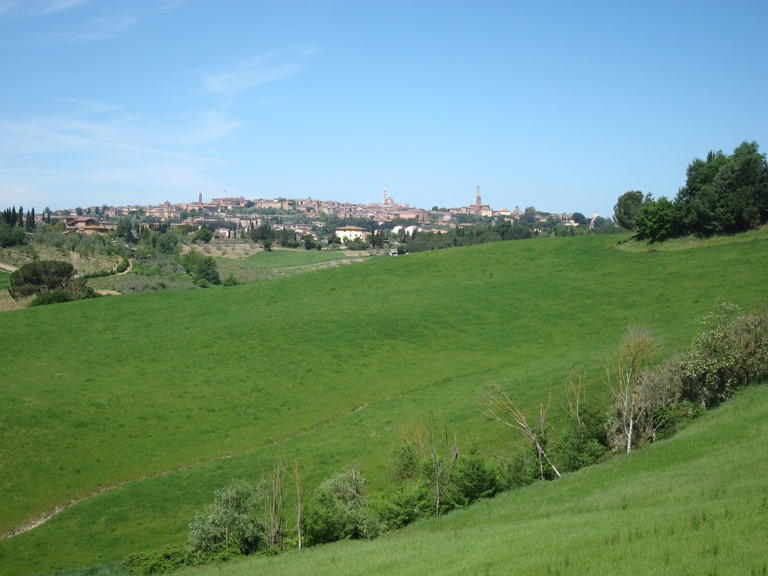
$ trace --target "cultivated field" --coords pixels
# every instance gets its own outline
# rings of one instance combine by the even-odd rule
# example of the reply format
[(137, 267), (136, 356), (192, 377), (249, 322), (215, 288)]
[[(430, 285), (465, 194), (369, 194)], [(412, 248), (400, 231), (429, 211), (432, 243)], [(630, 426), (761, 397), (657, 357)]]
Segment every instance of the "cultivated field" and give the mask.
[[(750, 309), (765, 301), (766, 230), (729, 240), (639, 250), (616, 246), (616, 237), (583, 237), (507, 242), (390, 258), (228, 288), (132, 295), (8, 312), (0, 320), (1, 360), (5, 385), (0, 389), (1, 459), (0, 532), (6, 533), (71, 500), (85, 499), (34, 530), (0, 542), (0, 572), (29, 574), (117, 560), (132, 552), (185, 542), (187, 525), (216, 489), (239, 477), (255, 477), (279, 458), (300, 458), (308, 490), (333, 472), (358, 462), (374, 488), (381, 485), (385, 463), (403, 425), (431, 416), (457, 430), (461, 444), (474, 434), (485, 452), (508, 456), (518, 439), (480, 415), (477, 390), (492, 380), (502, 383), (529, 414), (535, 412), (551, 387), (556, 400), (569, 372), (582, 370), (594, 397), (608, 399), (601, 375), (605, 360), (631, 323), (649, 327), (669, 355), (684, 348), (699, 328), (694, 321), (722, 298)], [(422, 523), (425, 536), (462, 521), (473, 538), (508, 519), (512, 507), (526, 506), (515, 494), (441, 521)], [(591, 470), (556, 484), (590, 494), (590, 507), (613, 509), (610, 498), (601, 503), (597, 487), (588, 487)], [(528, 532), (549, 533), (566, 496), (542, 514), (548, 520), (525, 525)], [(388, 549), (401, 535), (384, 540), (378, 562), (397, 567), (401, 559)], [(534, 515), (549, 484), (525, 490), (537, 505), (522, 510)], [(585, 519), (574, 511), (566, 523), (575, 535)], [(562, 538), (573, 543), (572, 562), (584, 556), (581, 540)], [(509, 504), (486, 522), (471, 519), (495, 510), (499, 501)], [(562, 555), (550, 559), (552, 573), (565, 573)], [(640, 530), (647, 539), (661, 519)], [(617, 543), (634, 538), (627, 526)], [(609, 465), (618, 477), (621, 460)], [(626, 510), (638, 497), (630, 490)], [(628, 459), (642, 462), (655, 452)], [(288, 557), (270, 563), (276, 570)], [(526, 540), (541, 557), (539, 544)]]

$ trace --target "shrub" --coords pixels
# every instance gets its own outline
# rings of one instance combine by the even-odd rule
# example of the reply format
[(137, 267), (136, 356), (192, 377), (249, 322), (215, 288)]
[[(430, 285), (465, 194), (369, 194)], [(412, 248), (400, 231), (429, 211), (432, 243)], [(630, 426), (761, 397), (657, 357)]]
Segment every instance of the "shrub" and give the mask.
[(373, 515), (369, 513), (367, 497), (365, 491), (366, 481), (357, 466), (336, 474), (322, 483), (315, 492), (312, 500), (308, 503), (304, 517), (304, 533), (310, 545), (326, 543), (344, 539), (374, 538), (379, 530)]
[(682, 375), (682, 397), (705, 407), (716, 405), (732, 396), (737, 389), (748, 384), (754, 379), (768, 374), (768, 313), (765, 309), (753, 315), (739, 315), (739, 306), (723, 301), (718, 303), (713, 310), (698, 321), (706, 328), (695, 337), (690, 348), (680, 359), (680, 368)]
[(53, 291), (41, 293), (30, 302), (29, 306), (37, 306), (57, 303), (68, 302), (73, 300), (72, 296), (69, 290), (63, 289), (59, 289)]
[(189, 551), (205, 556), (230, 551), (236, 551), (242, 554), (247, 554), (257, 551), (261, 533), (259, 522), (261, 508), (255, 487), (245, 481), (241, 480), (234, 482), (225, 488), (215, 492), (214, 500), (202, 513), (198, 512), (189, 527)]
[(9, 290), (13, 298), (32, 295), (47, 291), (59, 290), (67, 287), (73, 278), (75, 272), (73, 266), (69, 263), (52, 260), (40, 260), (27, 263), (11, 274)]

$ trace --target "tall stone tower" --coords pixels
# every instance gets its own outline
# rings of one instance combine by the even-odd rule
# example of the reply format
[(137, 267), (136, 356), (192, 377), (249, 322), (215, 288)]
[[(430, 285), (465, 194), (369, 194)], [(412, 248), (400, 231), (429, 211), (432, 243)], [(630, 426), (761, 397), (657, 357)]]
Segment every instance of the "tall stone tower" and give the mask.
[(481, 197), (479, 184), (476, 189), (476, 206), (479, 208), (481, 205)]
[(198, 204), (201, 205), (202, 205), (203, 201), (202, 203), (202, 193), (199, 193)]

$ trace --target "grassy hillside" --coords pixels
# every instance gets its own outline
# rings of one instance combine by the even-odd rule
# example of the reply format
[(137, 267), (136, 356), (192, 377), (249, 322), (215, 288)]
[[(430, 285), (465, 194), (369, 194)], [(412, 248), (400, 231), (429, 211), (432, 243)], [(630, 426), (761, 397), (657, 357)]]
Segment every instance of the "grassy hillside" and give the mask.
[(768, 557), (765, 546), (768, 523), (768, 387), (764, 385), (749, 390), (671, 439), (604, 464), (569, 475), (556, 482), (530, 486), (436, 520), (427, 520), (373, 542), (349, 542), (292, 552), (280, 557), (251, 559), (237, 563), (182, 572), (199, 576), (241, 576), (264, 573), (276, 576), (297, 574), (358, 575), (486, 574), (513, 575), (548, 574), (722, 575), (760, 575), (768, 572)]
[(505, 384), (524, 410), (534, 410), (551, 385), (557, 394), (570, 370), (583, 369), (591, 381), (590, 394), (606, 396), (600, 377), (604, 361), (630, 323), (649, 327), (670, 352), (683, 348), (698, 328), (693, 321), (722, 297), (749, 308), (765, 299), (764, 266), (768, 249), (765, 230), (728, 242), (699, 243), (677, 250), (622, 251), (611, 237), (585, 237), (500, 243), (371, 261), (257, 284), (197, 291), (123, 296), (5, 313), (0, 324), (0, 363), (5, 371), (0, 396), (0, 483), (0, 532), (7, 532), (57, 506), (127, 481), (122, 487), (85, 500), (29, 533), (0, 542), (0, 564), (15, 574), (95, 564), (186, 539), (186, 525), (216, 489), (235, 477), (255, 477), (278, 457), (301, 458), (307, 487), (357, 460), (375, 488), (380, 483), (385, 461), (404, 422), (423, 421), (429, 413), (459, 431), (460, 440), (476, 433), (485, 451), (508, 452), (514, 440), (506, 431), (482, 418), (475, 401), (478, 388), (493, 379)]

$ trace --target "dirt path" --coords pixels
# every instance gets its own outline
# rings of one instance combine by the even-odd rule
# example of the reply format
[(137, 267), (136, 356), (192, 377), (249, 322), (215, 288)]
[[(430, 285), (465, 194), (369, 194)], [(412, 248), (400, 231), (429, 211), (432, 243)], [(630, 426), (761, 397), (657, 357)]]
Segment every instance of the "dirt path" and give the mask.
[(0, 263), (0, 269), (1, 269), (8, 272), (15, 272), (18, 268), (15, 266), (3, 263)]
[[(80, 497), (69, 500), (25, 523), (5, 534), (0, 535), (0, 542), (29, 531), (43, 524), (56, 515), (81, 502), (94, 497), (140, 481), (168, 476), (168, 475), (186, 471), (212, 462), (246, 455), (258, 451), (266, 446), (266, 444), (257, 446), (238, 452), (202, 460), (180, 467), (145, 475), (102, 488)], [(308, 429), (293, 433), (277, 440), (276, 443), (283, 443), (307, 434), (336, 422), (368, 407), (370, 404), (364, 404), (346, 412), (329, 418)]]

